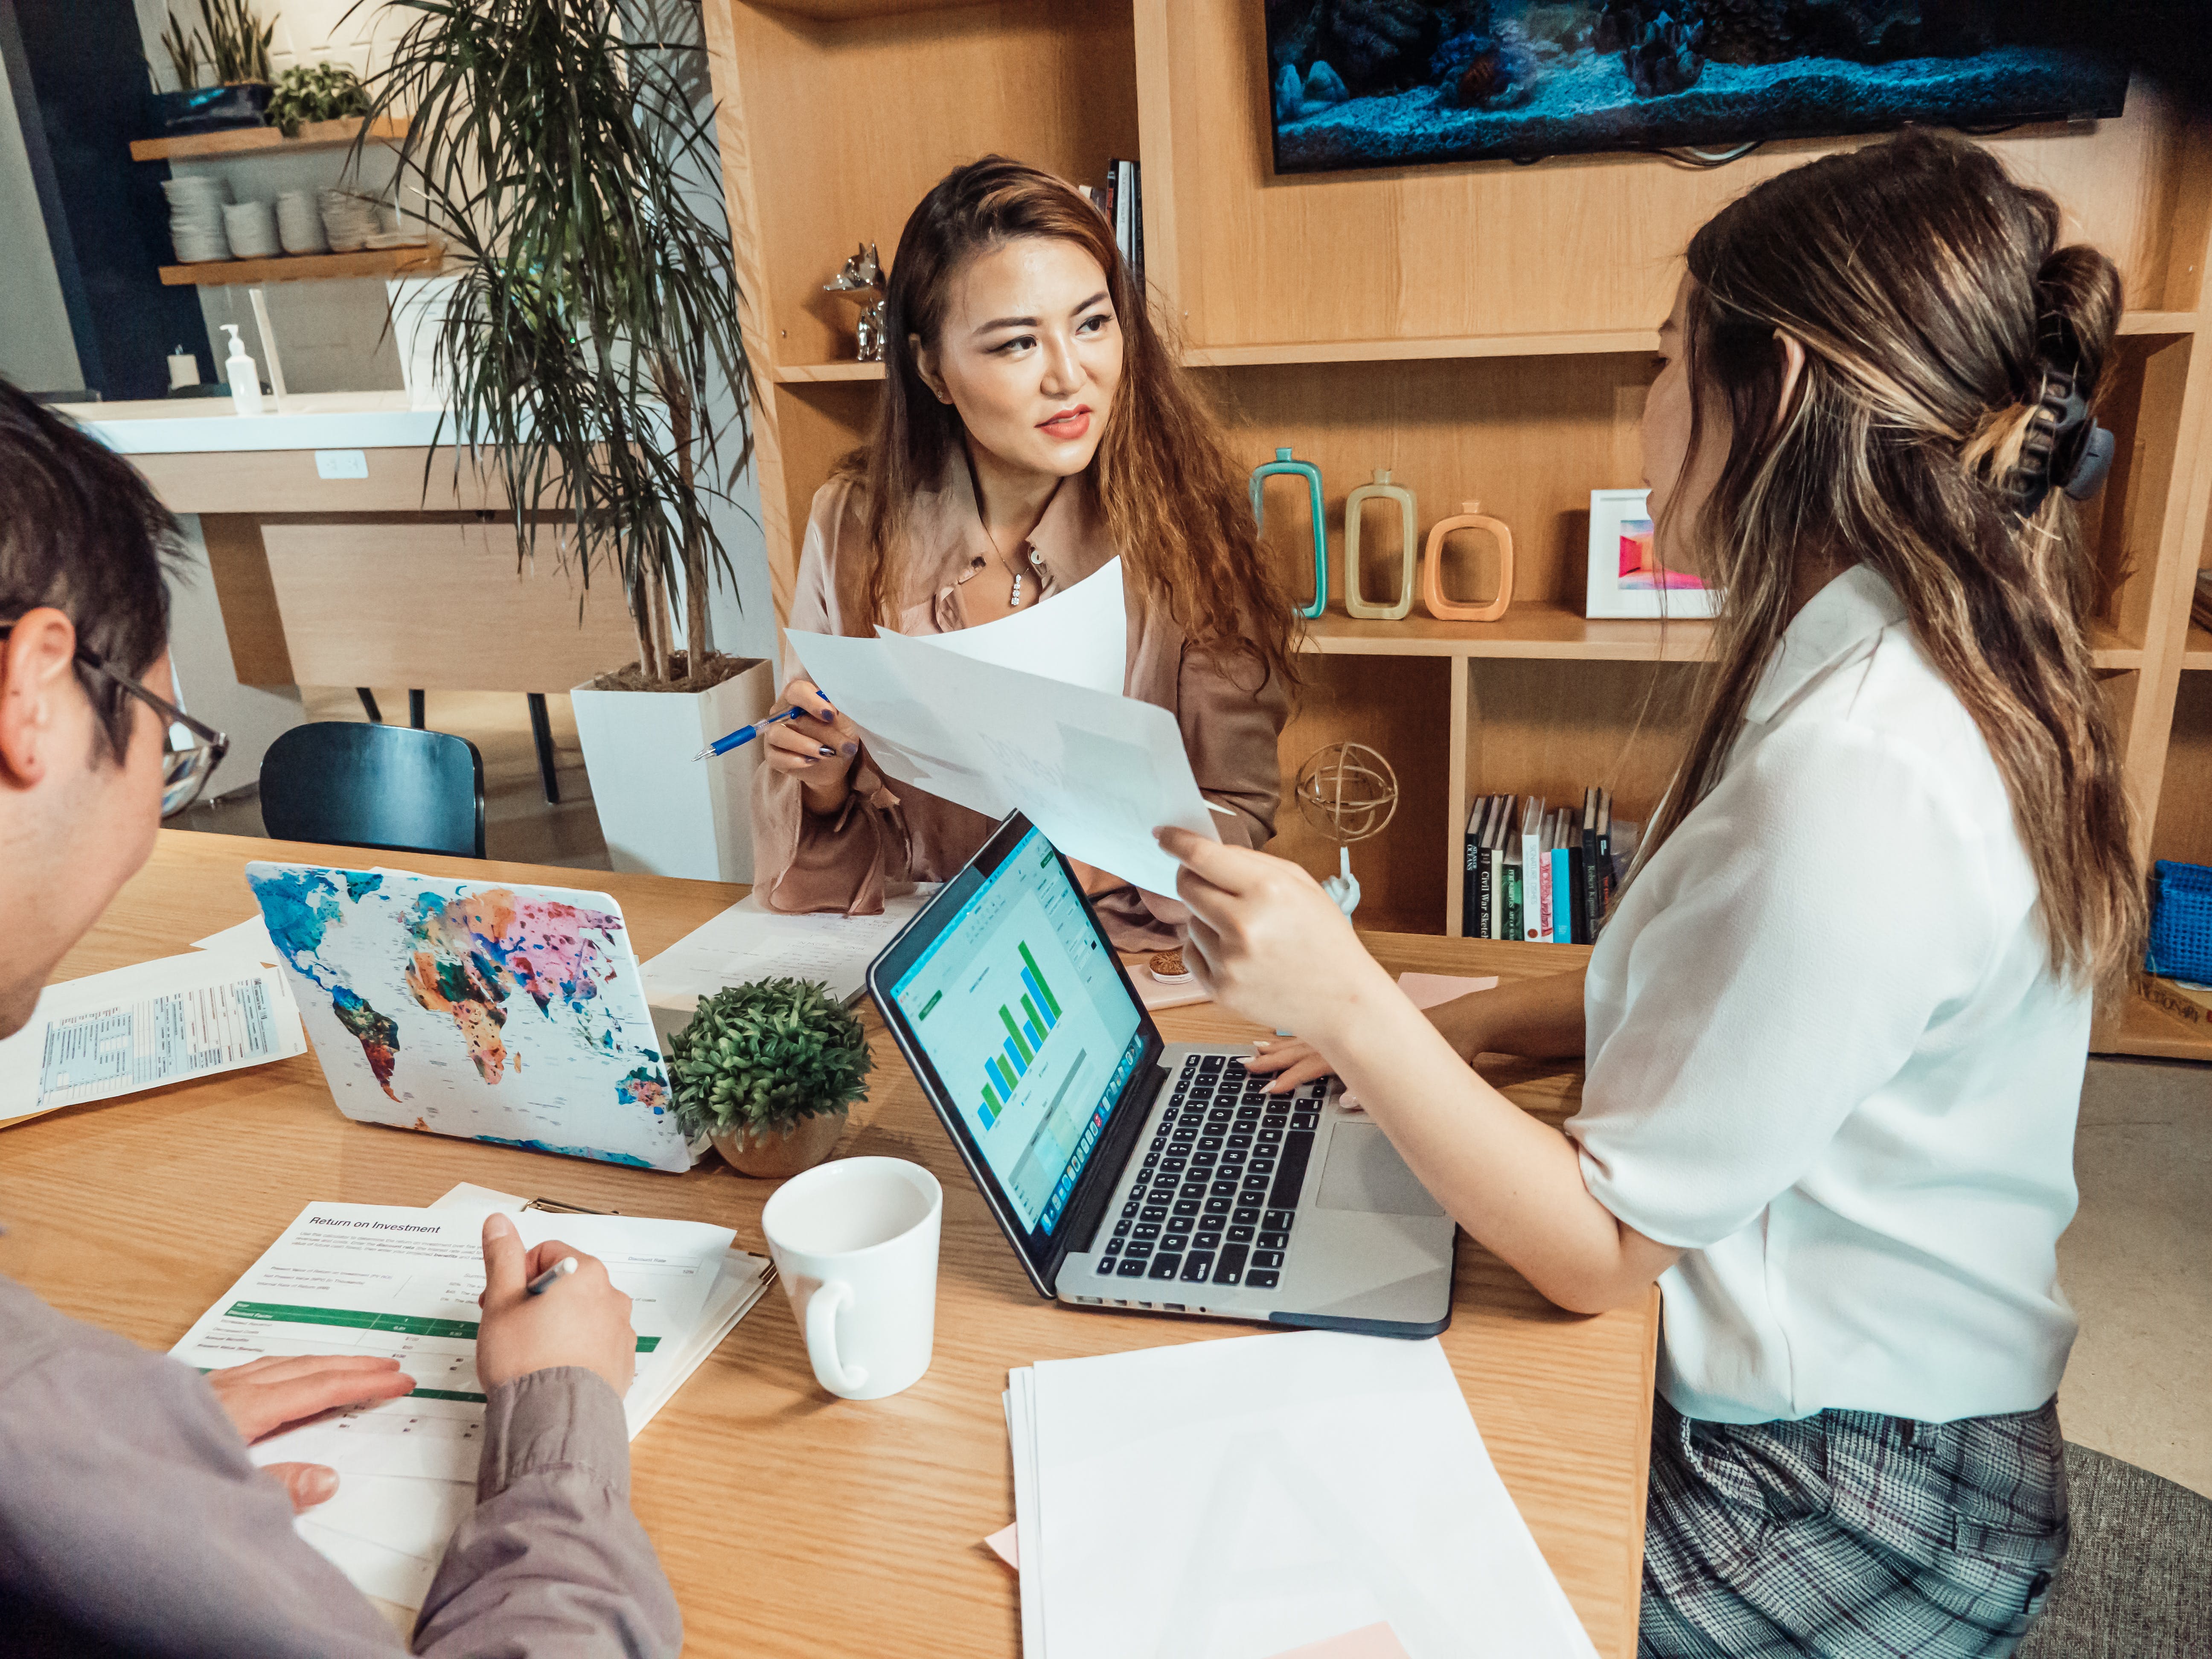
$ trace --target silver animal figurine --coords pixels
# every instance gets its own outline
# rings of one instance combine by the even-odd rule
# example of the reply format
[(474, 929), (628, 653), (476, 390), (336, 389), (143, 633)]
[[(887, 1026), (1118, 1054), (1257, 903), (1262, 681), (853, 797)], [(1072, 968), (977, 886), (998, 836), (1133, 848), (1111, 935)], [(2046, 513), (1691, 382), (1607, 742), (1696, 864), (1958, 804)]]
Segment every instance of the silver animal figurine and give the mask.
[(884, 285), (876, 245), (872, 242), (860, 245), (833, 280), (823, 285), (823, 291), (849, 295), (863, 307), (857, 320), (857, 362), (882, 362), (884, 356)]

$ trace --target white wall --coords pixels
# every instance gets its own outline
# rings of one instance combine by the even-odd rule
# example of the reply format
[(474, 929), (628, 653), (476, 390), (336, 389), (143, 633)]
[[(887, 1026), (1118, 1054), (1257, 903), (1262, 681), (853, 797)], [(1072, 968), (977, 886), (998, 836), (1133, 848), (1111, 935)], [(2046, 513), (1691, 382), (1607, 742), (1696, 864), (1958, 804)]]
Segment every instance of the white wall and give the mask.
[(0, 70), (0, 375), (30, 391), (58, 391), (82, 387), (82, 372), (23, 140), (19, 113), (3, 69)]

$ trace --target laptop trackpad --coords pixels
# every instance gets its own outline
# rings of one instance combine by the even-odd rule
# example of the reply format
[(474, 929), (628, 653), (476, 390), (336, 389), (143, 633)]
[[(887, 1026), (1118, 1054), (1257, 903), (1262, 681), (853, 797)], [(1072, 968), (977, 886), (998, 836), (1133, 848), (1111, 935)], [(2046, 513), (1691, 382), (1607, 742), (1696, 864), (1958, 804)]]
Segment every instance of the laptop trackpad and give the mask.
[(1334, 1127), (1316, 1204), (1318, 1208), (1408, 1216), (1438, 1216), (1444, 1211), (1417, 1179), (1381, 1129), (1372, 1123), (1340, 1121)]

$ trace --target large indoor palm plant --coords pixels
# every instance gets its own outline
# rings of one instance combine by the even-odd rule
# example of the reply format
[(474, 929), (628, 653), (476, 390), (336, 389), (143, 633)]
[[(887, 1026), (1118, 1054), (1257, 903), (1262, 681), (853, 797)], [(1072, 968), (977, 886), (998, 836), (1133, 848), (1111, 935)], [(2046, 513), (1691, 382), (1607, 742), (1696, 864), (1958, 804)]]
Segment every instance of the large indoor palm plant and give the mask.
[[(421, 190), (425, 218), (447, 246), (430, 330), (429, 374), (441, 392), (456, 471), (465, 459), (504, 485), (520, 562), (547, 539), (586, 582), (618, 580), (635, 629), (638, 660), (576, 689), (572, 697), (601, 826), (615, 866), (733, 881), (750, 878), (747, 756), (704, 767), (690, 763), (702, 742), (768, 712), (769, 669), (708, 651), (710, 580), (736, 574), (708, 507), (743, 472), (751, 453), (748, 376), (705, 81), (699, 0), (381, 0), (388, 21), (404, 21), (386, 67), (372, 80), (373, 115), (409, 118), (396, 181), (404, 198)], [(679, 650), (672, 625), (679, 595), (684, 621)]]
[[(521, 555), (535, 549), (543, 517), (560, 523), (562, 555), (576, 558), (586, 581), (612, 573), (622, 583), (638, 642), (637, 675), (646, 686), (693, 689), (719, 676), (703, 653), (710, 576), (731, 565), (705, 504), (742, 471), (750, 455), (749, 390), (728, 236), (714, 178), (712, 111), (698, 108), (688, 67), (702, 51), (696, 0), (382, 0), (386, 11), (407, 21), (386, 67), (372, 80), (373, 115), (412, 118), (399, 153), (399, 190), (423, 191), (425, 218), (447, 243), (450, 293), (432, 349), (455, 443), (471, 447), (504, 483)], [(681, 589), (688, 650), (673, 649), (672, 597)], [(736, 395), (710, 401), (714, 374)]]

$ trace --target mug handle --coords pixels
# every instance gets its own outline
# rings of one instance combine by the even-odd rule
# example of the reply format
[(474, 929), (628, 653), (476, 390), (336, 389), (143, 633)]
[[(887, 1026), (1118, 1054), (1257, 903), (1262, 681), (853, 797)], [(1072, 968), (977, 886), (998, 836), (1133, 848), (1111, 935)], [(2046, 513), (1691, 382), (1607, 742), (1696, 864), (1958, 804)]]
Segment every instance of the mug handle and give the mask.
[(866, 1386), (868, 1372), (865, 1366), (845, 1366), (838, 1355), (836, 1340), (835, 1320), (837, 1312), (855, 1300), (852, 1286), (847, 1281), (833, 1280), (822, 1284), (809, 1298), (805, 1318), (805, 1345), (817, 1382), (831, 1393), (847, 1397)]

